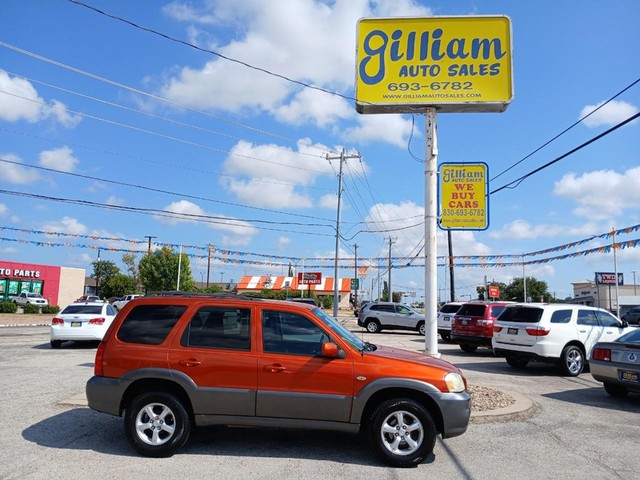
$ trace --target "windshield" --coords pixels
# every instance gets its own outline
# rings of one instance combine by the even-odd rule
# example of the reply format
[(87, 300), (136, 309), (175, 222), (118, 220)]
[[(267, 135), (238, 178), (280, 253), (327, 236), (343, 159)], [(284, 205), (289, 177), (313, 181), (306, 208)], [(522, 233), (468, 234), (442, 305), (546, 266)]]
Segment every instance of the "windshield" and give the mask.
[(460, 305), (445, 304), (440, 310), (440, 313), (456, 313), (460, 309)]
[(335, 333), (357, 350), (363, 350), (365, 347), (365, 343), (346, 328), (335, 320), (321, 309), (317, 308), (311, 312)]

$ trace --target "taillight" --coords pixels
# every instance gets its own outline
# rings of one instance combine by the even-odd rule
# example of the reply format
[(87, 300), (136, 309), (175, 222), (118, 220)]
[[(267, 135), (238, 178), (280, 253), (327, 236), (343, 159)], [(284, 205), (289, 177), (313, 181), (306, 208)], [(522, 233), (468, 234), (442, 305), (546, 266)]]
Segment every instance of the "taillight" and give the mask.
[(62, 325), (64, 324), (64, 320), (62, 318), (56, 317), (52, 319), (52, 325)]
[(491, 319), (479, 319), (481, 320), (477, 320), (476, 324), (479, 326), (490, 326), (493, 324), (493, 320)]
[(105, 320), (105, 318), (100, 317), (98, 318), (90, 319), (89, 324), (97, 325), (101, 325), (104, 324)]
[(494, 333), (496, 332), (500, 332), (503, 328), (504, 327), (500, 326), (494, 324), (493, 329)]
[(534, 336), (545, 336), (549, 334), (551, 329), (547, 329), (541, 326), (536, 326), (538, 327), (526, 327), (526, 331), (529, 335)]
[(610, 349), (602, 348), (595, 348), (592, 352), (592, 359), (595, 360), (605, 361), (610, 362), (611, 360), (611, 351)]
[(104, 351), (106, 346), (106, 342), (101, 341), (97, 349), (95, 358), (94, 367), (94, 376), (104, 376), (103, 361), (104, 355)]

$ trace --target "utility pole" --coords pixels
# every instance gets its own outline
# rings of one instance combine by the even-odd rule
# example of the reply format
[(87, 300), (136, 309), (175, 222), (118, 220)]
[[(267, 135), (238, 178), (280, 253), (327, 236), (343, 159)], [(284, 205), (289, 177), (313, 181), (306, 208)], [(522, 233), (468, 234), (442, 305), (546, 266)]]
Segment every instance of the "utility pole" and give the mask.
[(341, 212), (341, 201), (343, 186), (342, 187), (343, 175), (343, 165), (345, 160), (351, 158), (360, 158), (360, 154), (355, 154), (345, 155), (345, 151), (343, 147), (339, 157), (334, 157), (326, 156), (326, 160), (339, 160), (338, 187), (337, 209), (336, 226), (335, 258), (334, 267), (334, 284), (333, 307), (333, 315), (336, 320), (338, 319), (339, 287), (338, 269), (339, 249), (340, 234)]
[(358, 245), (354, 243), (354, 248), (355, 252), (354, 255), (355, 263), (354, 261), (355, 276), (354, 274), (355, 281), (355, 285), (354, 304), (354, 308), (357, 306), (359, 282), (358, 277), (357, 253)]
[(388, 236), (389, 246), (388, 253), (389, 251), (388, 260), (388, 301), (391, 302), (393, 301), (391, 282), (392, 260), (392, 253), (391, 249), (392, 245), (396, 242), (397, 239), (393, 239), (389, 237)]
[(212, 248), (211, 244), (208, 244), (208, 255), (207, 274), (207, 278), (206, 285), (207, 289), (209, 286), (210, 280), (210, 276), (211, 256), (211, 252)]
[(158, 238), (155, 236), (146, 236), (144, 237), (148, 239), (148, 250), (147, 254), (150, 255), (151, 253), (151, 243), (152, 239)]

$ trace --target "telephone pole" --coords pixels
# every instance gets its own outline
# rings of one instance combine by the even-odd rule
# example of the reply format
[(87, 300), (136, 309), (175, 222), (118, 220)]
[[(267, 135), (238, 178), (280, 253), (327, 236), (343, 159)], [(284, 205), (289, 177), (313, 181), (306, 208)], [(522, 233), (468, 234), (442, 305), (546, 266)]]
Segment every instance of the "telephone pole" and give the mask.
[(343, 173), (343, 164), (346, 159), (355, 158), (360, 158), (360, 154), (354, 154), (346, 155), (344, 148), (343, 148), (339, 156), (335, 157), (326, 156), (326, 160), (339, 160), (338, 187), (337, 207), (336, 230), (335, 258), (334, 267), (334, 284), (333, 307), (333, 315), (336, 320), (338, 319), (339, 287), (338, 269), (339, 249), (340, 234), (341, 212), (341, 201), (343, 186), (342, 187)]
[(148, 239), (148, 250), (147, 254), (150, 255), (151, 253), (151, 243), (152, 239), (158, 238), (155, 236), (146, 236), (144, 237)]
[(354, 248), (355, 252), (354, 255), (355, 263), (354, 261), (355, 276), (354, 274), (355, 282), (354, 306), (355, 307), (357, 306), (359, 282), (358, 278), (358, 274), (357, 253), (358, 245), (354, 243)]
[(390, 302), (394, 301), (393, 300), (391, 282), (392, 260), (391, 248), (393, 244), (397, 241), (397, 237), (396, 239), (392, 239), (391, 237), (388, 237), (389, 244), (388, 269), (388, 296), (387, 300)]

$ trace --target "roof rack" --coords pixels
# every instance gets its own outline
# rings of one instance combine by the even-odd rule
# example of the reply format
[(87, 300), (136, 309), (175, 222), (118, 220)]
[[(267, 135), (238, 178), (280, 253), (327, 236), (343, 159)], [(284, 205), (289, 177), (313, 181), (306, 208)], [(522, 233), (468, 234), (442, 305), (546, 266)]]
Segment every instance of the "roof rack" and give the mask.
[(159, 291), (147, 292), (145, 296), (148, 297), (166, 297), (171, 296), (187, 298), (209, 298), (226, 299), (249, 300), (262, 300), (264, 299), (229, 293), (218, 293), (196, 292), (190, 292), (175, 290), (173, 291)]

